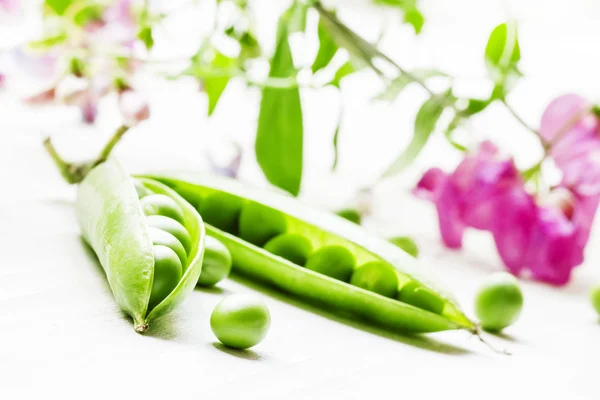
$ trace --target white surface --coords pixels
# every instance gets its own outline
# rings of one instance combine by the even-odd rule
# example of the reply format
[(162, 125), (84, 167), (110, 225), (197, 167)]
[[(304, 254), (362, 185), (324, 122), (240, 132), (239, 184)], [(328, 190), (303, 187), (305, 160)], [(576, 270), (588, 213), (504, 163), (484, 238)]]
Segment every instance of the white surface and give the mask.
[[(102, 104), (102, 118), (96, 129), (79, 126), (76, 110), (28, 110), (6, 95), (0, 95), (0, 246), (3, 256), (0, 265), (0, 399), (54, 398), (214, 398), (275, 399), (436, 398), (486, 399), (517, 398), (597, 399), (596, 368), (599, 351), (600, 325), (587, 300), (587, 288), (598, 279), (598, 234), (593, 235), (585, 265), (578, 268), (570, 285), (561, 289), (524, 281), (525, 306), (521, 319), (500, 338), (489, 338), (498, 346), (512, 350), (512, 357), (498, 356), (465, 332), (447, 332), (419, 337), (402, 337), (337, 319), (270, 291), (231, 279), (213, 291), (198, 291), (151, 335), (139, 336), (117, 309), (100, 267), (80, 240), (72, 206), (76, 191), (63, 183), (41, 148), (41, 137), (52, 132), (59, 150), (67, 157), (93, 155), (117, 122), (111, 98)], [(346, 86), (348, 111), (342, 134), (342, 158), (339, 172), (328, 174), (331, 157), (329, 147), (336, 109), (325, 107), (338, 99), (334, 92), (304, 92), (307, 146), (306, 179), (303, 188), (304, 201), (332, 207), (342, 205), (356, 187), (374, 178), (408, 139), (398, 133), (409, 128), (420, 94), (411, 92), (391, 106), (369, 104), (366, 95), (379, 89), (372, 76), (353, 77)], [(205, 99), (189, 83), (156, 83), (147, 88), (152, 97), (153, 119), (127, 136), (116, 153), (134, 171), (152, 168), (203, 168), (203, 149), (228, 134), (251, 148), (256, 111), (256, 93), (241, 96), (241, 88), (232, 85), (212, 121), (203, 118)], [(595, 77), (600, 61), (590, 53), (600, 31), (594, 20), (599, 5), (581, 0), (574, 3), (567, 14), (563, 2), (534, 2), (522, 10), (515, 1), (511, 13), (522, 22), (524, 68), (532, 77), (519, 87), (511, 99), (533, 124), (550, 96), (572, 89), (593, 97), (600, 92)], [(425, 263), (432, 264), (471, 316), (475, 287), (489, 272), (502, 268), (489, 236), (469, 232), (462, 252), (450, 252), (440, 247), (433, 207), (408, 196), (404, 190), (424, 168), (436, 164), (453, 165), (458, 158), (441, 140), (435, 140), (407, 176), (380, 189), (370, 229), (383, 234), (412, 233), (418, 238)], [(507, 7), (462, 0), (444, 10), (442, 3), (428, 4), (432, 31), (426, 31), (419, 44), (384, 42), (385, 48), (408, 65), (435, 65), (471, 76), (482, 76), (481, 54), (486, 32), (504, 17)], [(253, 292), (265, 298), (272, 312), (272, 328), (265, 341), (247, 353), (232, 353), (216, 346), (208, 323), (211, 310), (221, 297), (231, 292)], [(517, 153), (517, 161), (523, 165), (536, 161), (535, 143), (498, 108), (476, 122), (477, 129), (501, 141), (504, 147)], [(252, 158), (244, 159), (244, 178), (262, 183)], [(470, 89), (478, 88), (477, 79), (467, 82)], [(556, 23), (568, 19), (571, 30)], [(543, 18), (533, 10), (544, 7)]]

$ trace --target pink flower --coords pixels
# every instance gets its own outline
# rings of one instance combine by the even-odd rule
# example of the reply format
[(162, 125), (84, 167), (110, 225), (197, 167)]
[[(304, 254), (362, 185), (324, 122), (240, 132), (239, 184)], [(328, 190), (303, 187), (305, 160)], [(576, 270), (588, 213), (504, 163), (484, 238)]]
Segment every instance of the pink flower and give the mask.
[(18, 7), (18, 0), (0, 0), (0, 9), (9, 12), (16, 10)]
[(483, 142), (476, 153), (468, 155), (450, 175), (436, 168), (427, 171), (415, 189), (417, 195), (432, 201), (436, 206), (442, 238), (447, 247), (461, 248), (464, 230), (469, 227), (492, 232), (499, 255), (511, 273), (518, 275), (528, 271), (534, 279), (558, 285), (564, 284), (569, 280), (572, 269), (583, 261), (583, 252), (589, 233), (591, 216), (595, 213), (598, 201), (593, 202), (588, 198), (580, 199), (567, 190), (569, 197), (554, 196), (554, 201), (560, 200), (556, 205), (539, 206), (531, 194), (527, 193), (522, 179), (512, 160), (499, 157), (496, 147), (489, 142)]
[(540, 125), (540, 134), (549, 147), (549, 153), (556, 165), (563, 172), (562, 186), (567, 187), (581, 195), (588, 196), (594, 196), (600, 193), (600, 122), (596, 116), (591, 113), (591, 104), (585, 99), (572, 93), (555, 98), (547, 107), (542, 117)]

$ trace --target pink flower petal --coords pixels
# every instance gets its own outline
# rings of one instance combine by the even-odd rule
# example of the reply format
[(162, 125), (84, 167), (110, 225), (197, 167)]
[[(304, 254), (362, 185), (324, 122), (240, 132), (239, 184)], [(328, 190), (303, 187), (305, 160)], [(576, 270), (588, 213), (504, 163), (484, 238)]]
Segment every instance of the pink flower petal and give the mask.
[(589, 102), (583, 97), (573, 94), (567, 94), (556, 98), (548, 105), (542, 116), (539, 130), (542, 137), (548, 142), (554, 141), (558, 130), (562, 127), (572, 118), (583, 110), (589, 107)]
[(435, 192), (440, 186), (443, 181), (447, 176), (441, 169), (437, 168), (431, 168), (424, 174), (417, 184), (413, 192), (416, 196), (425, 199), (432, 200)]

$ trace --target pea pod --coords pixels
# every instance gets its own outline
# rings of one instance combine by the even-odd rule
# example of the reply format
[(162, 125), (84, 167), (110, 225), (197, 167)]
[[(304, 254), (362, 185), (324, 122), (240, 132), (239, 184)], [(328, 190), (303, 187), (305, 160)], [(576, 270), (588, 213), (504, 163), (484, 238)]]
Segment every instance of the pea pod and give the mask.
[[(79, 186), (76, 207), (78, 220), (84, 239), (94, 250), (104, 270), (116, 301), (124, 312), (133, 318), (135, 330), (140, 333), (146, 331), (149, 323), (173, 310), (193, 290), (201, 271), (205, 233), (203, 221), (195, 209), (175, 192), (157, 181), (144, 179), (134, 181), (116, 160), (108, 160), (91, 170)], [(187, 231), (191, 240), (186, 250), (170, 232), (157, 232), (157, 227), (150, 227), (139, 197), (149, 199), (153, 196), (160, 196), (160, 205), (167, 203), (181, 211), (180, 223)], [(152, 208), (150, 215), (158, 212)]]
[[(463, 329), (478, 333), (477, 325), (466, 316), (452, 298), (422, 274), (424, 266), (401, 249), (383, 239), (371, 235), (356, 225), (334, 215), (303, 205), (293, 198), (276, 193), (253, 189), (229, 179), (190, 173), (179, 173), (148, 176), (167, 185), (201, 210), (203, 199), (226, 195), (237, 200), (233, 220), (240, 214), (244, 217), (247, 209), (259, 216), (254, 224), (250, 219), (239, 218), (239, 230), (233, 229), (230, 225), (224, 226), (228, 231), (241, 233), (239, 237), (211, 225), (206, 225), (207, 233), (221, 241), (230, 250), (233, 260), (233, 272), (240, 274), (344, 315), (349, 314), (391, 330), (407, 332), (431, 332), (455, 329)], [(370, 278), (363, 277), (354, 281), (367, 282), (355, 285), (327, 275), (329, 269), (301, 267), (285, 258), (269, 252), (258, 246), (281, 234), (302, 236), (309, 240), (314, 256), (321, 258), (322, 254), (319, 249), (342, 247), (348, 250), (354, 258), (354, 271), (369, 263), (379, 263), (393, 267), (398, 279), (397, 294), (406, 286), (427, 288), (426, 293), (439, 299), (442, 307), (431, 307), (418, 296), (395, 296), (386, 289), (386, 297), (370, 289)], [(306, 265), (328, 260), (311, 261), (310, 255)], [(244, 231), (258, 233), (254, 235), (243, 235)], [(246, 237), (255, 243), (245, 241), (240, 237)], [(207, 221), (215, 216), (203, 216)], [(219, 215), (221, 219), (229, 220), (227, 216)]]

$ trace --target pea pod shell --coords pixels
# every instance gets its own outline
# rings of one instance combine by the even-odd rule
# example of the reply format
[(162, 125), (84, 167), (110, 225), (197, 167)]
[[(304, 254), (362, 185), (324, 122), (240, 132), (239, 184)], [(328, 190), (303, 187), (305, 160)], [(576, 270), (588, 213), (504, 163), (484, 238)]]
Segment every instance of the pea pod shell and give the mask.
[(175, 200), (183, 210), (186, 227), (193, 238), (188, 260), (188, 268), (176, 288), (152, 310), (148, 311), (148, 303), (152, 287), (154, 266), (153, 245), (148, 232), (148, 226), (133, 182), (121, 164), (113, 158), (96, 167), (88, 174), (79, 187), (76, 205), (77, 218), (84, 239), (94, 250), (104, 270), (116, 301), (123, 311), (133, 318), (136, 331), (141, 332), (146, 330), (150, 322), (166, 314), (176, 307), (193, 289), (201, 271), (205, 232), (204, 224), (195, 209), (176, 193), (164, 185), (154, 181), (143, 181), (153, 192), (167, 195)]
[[(229, 179), (186, 172), (173, 174), (158, 174), (150, 176), (168, 185), (189, 201), (195, 202), (202, 190), (226, 192), (277, 209), (293, 219), (305, 223), (301, 233), (307, 236), (324, 239), (324, 244), (341, 244), (363, 249), (389, 263), (398, 271), (401, 285), (411, 281), (416, 281), (432, 289), (447, 302), (442, 316), (327, 277), (301, 267), (275, 256), (232, 235), (207, 225), (207, 232), (221, 241), (228, 247), (233, 257), (233, 271), (270, 284), (289, 293), (303, 297), (328, 307), (351, 313), (392, 329), (416, 332), (427, 332), (452, 329), (465, 329), (475, 333), (477, 325), (465, 315), (451, 295), (432, 279), (432, 273), (426, 271), (423, 264), (386, 240), (370, 234), (358, 226), (338, 216), (303, 205), (294, 198), (263, 190), (251, 188)], [(359, 264), (373, 259), (371, 259), (358, 260)]]

